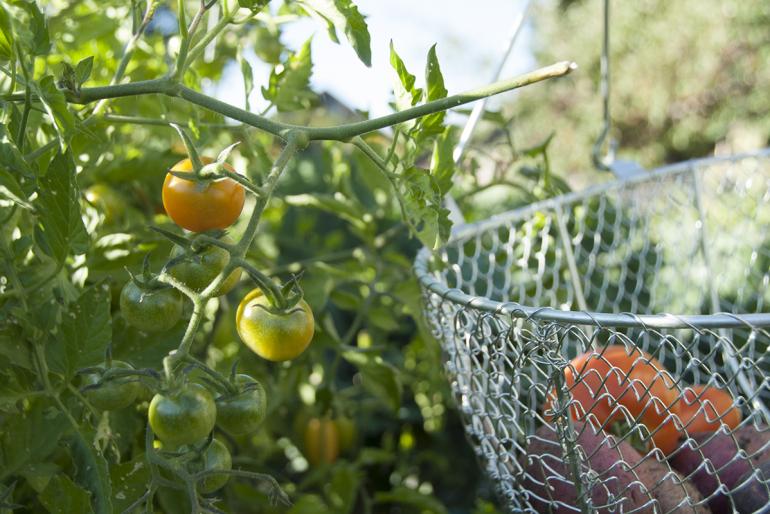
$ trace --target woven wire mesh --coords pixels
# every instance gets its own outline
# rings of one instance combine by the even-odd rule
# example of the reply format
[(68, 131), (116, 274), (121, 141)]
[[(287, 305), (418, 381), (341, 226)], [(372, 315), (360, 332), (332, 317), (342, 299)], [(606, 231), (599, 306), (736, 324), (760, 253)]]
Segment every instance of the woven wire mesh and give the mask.
[[(685, 162), (628, 180), (542, 202), (461, 228), (449, 243), (436, 251), (423, 250), (414, 265), (423, 290), (425, 314), (434, 335), (442, 345), (446, 370), (470, 441), (510, 511), (547, 512), (752, 512), (741, 502), (751, 495), (763, 513), (770, 505), (770, 293), (770, 150), (756, 154)], [(596, 363), (619, 344), (633, 362), (630, 372), (649, 369), (652, 357), (662, 364), (652, 382), (674, 392), (678, 403), (665, 404), (653, 395), (649, 380), (633, 384), (637, 400), (642, 400), (643, 412), (636, 412), (607, 392), (610, 382), (622, 380), (610, 363), (608, 376), (591, 377), (569, 363), (577, 356), (593, 350)], [(687, 386), (703, 384), (729, 392), (740, 415), (740, 425), (728, 425), (726, 413), (701, 400), (699, 413), (713, 421), (711, 433), (699, 434), (673, 407), (683, 403)], [(664, 454), (655, 439), (672, 426), (678, 438), (675, 451)], [(578, 400), (578, 387), (589, 388), (594, 404), (588, 407)], [(654, 411), (663, 422), (651, 432), (642, 421)], [(611, 421), (599, 412), (607, 406), (612, 410)]]

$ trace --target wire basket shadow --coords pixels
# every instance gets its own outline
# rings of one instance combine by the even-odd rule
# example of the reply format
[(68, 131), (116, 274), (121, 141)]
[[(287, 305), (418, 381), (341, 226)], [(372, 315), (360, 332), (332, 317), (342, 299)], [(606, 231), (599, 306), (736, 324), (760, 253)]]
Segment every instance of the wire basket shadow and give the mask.
[(471, 444), (510, 511), (520, 512), (765, 512), (770, 503), (770, 229), (770, 149), (752, 154), (690, 161), (515, 210), (460, 229), (446, 245), (435, 251), (421, 250), (414, 267), (422, 288), (426, 321), (443, 349), (446, 371)]

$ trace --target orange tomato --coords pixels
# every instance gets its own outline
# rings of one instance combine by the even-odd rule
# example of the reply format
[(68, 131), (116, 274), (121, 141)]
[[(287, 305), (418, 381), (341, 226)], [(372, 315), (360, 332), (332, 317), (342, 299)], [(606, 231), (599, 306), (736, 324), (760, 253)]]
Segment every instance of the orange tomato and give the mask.
[[(667, 454), (677, 448), (679, 433), (671, 420), (667, 420), (670, 411), (675, 408), (679, 392), (674, 380), (659, 361), (646, 352), (635, 348), (629, 353), (623, 345), (611, 345), (600, 351), (587, 352), (573, 359), (563, 373), (571, 400), (571, 418), (581, 421), (592, 421), (595, 425), (609, 428), (614, 424), (627, 420), (643, 424), (650, 433), (652, 444)], [(546, 400), (546, 410), (550, 410), (555, 394), (552, 390)]]
[(678, 407), (678, 415), (684, 426), (685, 432), (690, 435), (713, 432), (719, 429), (722, 423), (731, 429), (737, 428), (743, 418), (741, 412), (735, 405), (735, 400), (728, 391), (707, 385), (695, 385), (684, 389)]
[[(182, 179), (168, 173), (163, 184), (162, 195), (163, 205), (167, 213), (175, 223), (181, 227), (194, 232), (201, 232), (214, 229), (225, 229), (234, 223), (241, 213), (245, 199), (245, 192), (243, 186), (235, 181), (228, 178), (212, 181), (195, 181)], [(190, 159), (184, 159), (173, 166), (170, 171), (181, 172), (192, 172), (193, 167)], [(210, 158), (202, 157), (203, 164), (207, 164), (214, 161)], [(234, 172), (233, 168), (225, 164), (228, 170)]]
[(311, 418), (306, 426), (304, 435), (305, 451), (306, 456), (309, 462), (312, 466), (316, 466), (320, 464), (331, 464), (338, 458), (340, 450), (340, 437), (338, 428), (336, 423), (332, 418), (325, 417), (323, 418)]

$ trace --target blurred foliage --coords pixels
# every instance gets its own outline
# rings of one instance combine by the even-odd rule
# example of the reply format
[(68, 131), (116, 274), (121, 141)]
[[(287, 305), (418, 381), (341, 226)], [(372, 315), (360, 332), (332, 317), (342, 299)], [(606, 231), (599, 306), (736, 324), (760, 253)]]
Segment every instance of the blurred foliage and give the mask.
[[(645, 0), (622, 2), (610, 1), (611, 93), (612, 135), (618, 141), (620, 157), (636, 159), (645, 167), (723, 152), (750, 150), (765, 146), (770, 139), (770, 119), (767, 115), (770, 93), (766, 85), (770, 80), (770, 4), (760, 1), (726, 0)], [(582, 0), (537, 2), (533, 18), (534, 50), (539, 62), (567, 59), (576, 61), (580, 68), (564, 80), (551, 82), (523, 92), (511, 107), (517, 112), (514, 133), (519, 144), (531, 144), (555, 131), (556, 137), (551, 148), (555, 169), (568, 171), (572, 183), (595, 182), (600, 174), (591, 172), (590, 150), (602, 127), (602, 102), (599, 90), (599, 62), (602, 46), (603, 2)]]

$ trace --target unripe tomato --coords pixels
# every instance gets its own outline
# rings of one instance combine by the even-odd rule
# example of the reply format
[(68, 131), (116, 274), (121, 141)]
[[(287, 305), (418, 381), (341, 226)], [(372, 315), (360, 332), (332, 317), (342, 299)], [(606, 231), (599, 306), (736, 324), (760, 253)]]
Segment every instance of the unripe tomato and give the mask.
[(323, 418), (311, 418), (306, 426), (304, 439), (305, 449), (305, 454), (310, 464), (314, 466), (321, 464), (331, 464), (338, 458), (340, 449), (339, 444), (339, 432), (335, 421), (327, 417)]
[(144, 289), (132, 281), (128, 281), (123, 288), (120, 297), (120, 306), (122, 314), (127, 323), (145, 332), (160, 332), (168, 330), (178, 322), (182, 314), (183, 302), (181, 294), (178, 290), (168, 287), (157, 289)]
[[(169, 271), (171, 275), (191, 289), (197, 292), (202, 292), (224, 268), (229, 263), (230, 255), (228, 251), (220, 247), (209, 245), (192, 257), (173, 266)], [(236, 268), (230, 273), (215, 291), (215, 296), (220, 296), (226, 294), (235, 287), (240, 279), (242, 273), (240, 268)], [(171, 254), (171, 259), (182, 255), (183, 249), (176, 245)], [(223, 241), (232, 243), (231, 238), (223, 237)]]
[(339, 436), (339, 447), (341, 452), (344, 453), (354, 448), (357, 442), (358, 437), (357, 428), (354, 422), (350, 418), (342, 416), (335, 419)]
[[(163, 204), (167, 213), (175, 223), (181, 227), (194, 232), (201, 232), (214, 229), (225, 229), (234, 223), (241, 213), (245, 199), (245, 191), (242, 185), (229, 178), (212, 181), (195, 181), (178, 178), (171, 174), (167, 174), (163, 184), (162, 193)], [(170, 171), (181, 172), (192, 172), (193, 168), (190, 159), (184, 159), (173, 166)], [(201, 161), (205, 164), (212, 163), (213, 159), (203, 157)], [(229, 171), (236, 172), (233, 168), (226, 164), (224, 165)]]
[(285, 312), (275, 311), (260, 289), (256, 288), (246, 295), (240, 303), (236, 315), (236, 328), (242, 340), (250, 349), (263, 358), (274, 362), (289, 360), (295, 358), (303, 352), (311, 342), (314, 332), (314, 319), (312, 311), (307, 303), (303, 299), (294, 307)]
[(151, 428), (160, 440), (172, 446), (177, 446), (195, 443), (207, 437), (214, 427), (216, 419), (216, 406), (213, 398), (206, 388), (198, 384), (188, 384), (168, 393), (159, 393), (154, 396), (150, 404), (148, 415)]
[(87, 201), (103, 214), (104, 218), (104, 224), (110, 224), (116, 222), (125, 214), (126, 208), (126, 203), (119, 193), (105, 184), (97, 183), (85, 190), (84, 194)]
[[(224, 444), (217, 439), (213, 439), (208, 447), (202, 455), (202, 462), (197, 464), (201, 467), (194, 471), (202, 471), (223, 470), (228, 471), (232, 469), (232, 460), (230, 452)], [(199, 492), (206, 494), (211, 493), (221, 488), (229, 481), (229, 474), (215, 474), (207, 476), (200, 481), (198, 485)]]
[[(89, 389), (84, 393), (91, 405), (98, 409), (107, 411), (116, 410), (126, 407), (132, 404), (143, 390), (143, 385), (131, 377), (120, 378), (112, 379), (104, 383), (97, 388), (93, 389)], [(96, 374), (90, 374), (83, 377), (83, 386), (98, 384), (100, 376)], [(113, 360), (111, 367), (119, 369), (134, 369), (131, 365), (123, 361)], [(100, 368), (107, 369), (105, 365), (101, 365)]]
[(239, 389), (238, 393), (234, 395), (223, 395), (216, 399), (217, 413), (217, 425), (229, 433), (236, 436), (249, 434), (255, 432), (265, 418), (267, 403), (265, 388), (257, 381), (248, 375), (240, 374), (236, 378), (236, 383)]

